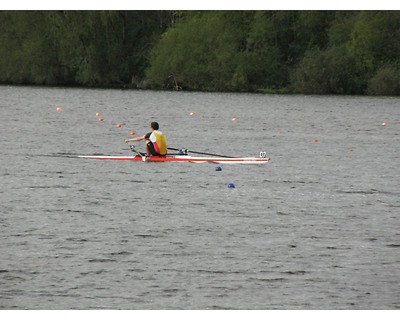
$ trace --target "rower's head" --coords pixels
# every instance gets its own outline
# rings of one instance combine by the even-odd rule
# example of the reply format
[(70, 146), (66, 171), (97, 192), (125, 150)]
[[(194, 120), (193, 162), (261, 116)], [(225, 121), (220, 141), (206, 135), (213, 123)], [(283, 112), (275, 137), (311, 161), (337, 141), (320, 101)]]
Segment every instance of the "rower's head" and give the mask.
[(159, 124), (156, 122), (152, 122), (151, 124), (151, 128), (155, 130), (158, 130), (159, 128)]

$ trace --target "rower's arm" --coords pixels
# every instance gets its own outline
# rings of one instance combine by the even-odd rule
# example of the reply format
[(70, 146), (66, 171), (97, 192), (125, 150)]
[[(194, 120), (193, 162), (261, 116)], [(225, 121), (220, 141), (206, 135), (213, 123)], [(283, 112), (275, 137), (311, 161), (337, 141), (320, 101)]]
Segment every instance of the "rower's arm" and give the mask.
[(145, 137), (143, 136), (139, 137), (125, 139), (125, 143), (129, 142), (130, 141), (139, 141), (145, 139)]

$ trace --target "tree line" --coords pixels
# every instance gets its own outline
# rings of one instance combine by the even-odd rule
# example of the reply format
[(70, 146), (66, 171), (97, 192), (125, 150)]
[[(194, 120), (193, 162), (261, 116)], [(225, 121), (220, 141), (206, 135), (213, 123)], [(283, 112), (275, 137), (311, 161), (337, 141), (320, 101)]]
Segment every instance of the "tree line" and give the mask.
[(165, 89), (178, 90), (328, 94), (400, 95), (400, 11), (0, 11), (0, 83), (7, 84)]

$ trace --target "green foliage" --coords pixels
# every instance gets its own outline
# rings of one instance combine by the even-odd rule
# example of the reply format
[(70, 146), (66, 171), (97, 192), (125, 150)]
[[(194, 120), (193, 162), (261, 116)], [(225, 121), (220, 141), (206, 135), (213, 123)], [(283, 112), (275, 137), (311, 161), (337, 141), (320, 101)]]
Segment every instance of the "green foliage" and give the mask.
[(181, 87), (193, 90), (231, 90), (233, 85), (237, 86), (237, 74), (235, 81), (234, 76), (238, 59), (238, 53), (242, 44), (244, 30), (240, 21), (246, 19), (246, 15), (241, 12), (235, 13), (233, 19), (224, 12), (218, 12), (201, 13), (182, 21), (178, 26), (168, 30), (154, 50), (152, 55), (151, 66), (147, 74), (150, 85), (158, 87), (168, 84), (170, 77), (174, 77)]
[(48, 38), (42, 35), (46, 33), (46, 28), (44, 16), (43, 12), (33, 12), (29, 14), (25, 12), (19, 12), (18, 17), (12, 12), (3, 12), (0, 13), (1, 22), (0, 27), (0, 70), (1, 82), (6, 81), (21, 84), (29, 83), (33, 82), (39, 84), (49, 84), (53, 81), (56, 67), (53, 62), (54, 52), (52, 45)]
[(0, 83), (51, 85), (72, 85), (106, 87), (129, 87), (179, 89), (210, 91), (289, 92), (316, 94), (386, 94), (399, 95), (400, 31), (400, 11), (0, 11)]
[(329, 39), (328, 32), (330, 25), (334, 19), (335, 11), (301, 11), (297, 13), (297, 18), (292, 22), (292, 26), (294, 37), (291, 46), (293, 52), (292, 54), (293, 58), (301, 58), (306, 51), (316, 48), (321, 49), (327, 47)]
[[(400, 45), (400, 17), (398, 11), (262, 11), (246, 12), (241, 15), (237, 12), (214, 12), (192, 13), (175, 25), (154, 49), (148, 74), (153, 86), (162, 87), (170, 75), (184, 88), (195, 90), (223, 90), (277, 92), (290, 90), (293, 92), (343, 94), (364, 94), (370, 79), (379, 75), (374, 73), (383, 65), (399, 59)], [(242, 24), (235, 28), (233, 22), (238, 22)]]
[(21, 83), (58, 85), (115, 86), (122, 87), (131, 85), (136, 86), (143, 80), (145, 69), (148, 65), (148, 53), (160, 36), (170, 24), (171, 13), (166, 11), (1, 11), (0, 19), (0, 83)]
[(374, 95), (400, 95), (400, 69), (399, 65), (384, 65), (379, 69), (374, 76), (370, 79), (368, 83), (367, 94)]
[(292, 70), (291, 77), (291, 85), (294, 92), (313, 94), (353, 94), (358, 92), (356, 80), (357, 71), (354, 66), (354, 61), (351, 56), (347, 53), (345, 48), (343, 47), (334, 47), (324, 50), (317, 49), (308, 51), (303, 59), (296, 68)]
[(249, 89), (254, 90), (261, 88), (274, 88), (286, 85), (287, 73), (287, 67), (284, 62), (290, 54), (288, 51), (292, 36), (291, 28), (287, 28), (288, 22), (292, 17), (291, 13), (281, 12), (272, 13), (268, 12), (257, 12), (254, 17), (247, 39), (247, 43), (246, 50), (243, 54), (242, 64), (241, 65), (248, 80), (248, 85)]
[(399, 59), (400, 47), (400, 11), (367, 11), (365, 12), (360, 12), (351, 33), (351, 40), (349, 44), (349, 49), (352, 55), (356, 58), (358, 66), (368, 75), (372, 73), (378, 68), (387, 63), (395, 61)]
[(337, 11), (327, 31), (329, 39), (329, 46), (339, 46), (347, 44), (351, 39), (351, 33), (353, 29), (356, 20), (358, 16), (358, 13), (354, 11)]

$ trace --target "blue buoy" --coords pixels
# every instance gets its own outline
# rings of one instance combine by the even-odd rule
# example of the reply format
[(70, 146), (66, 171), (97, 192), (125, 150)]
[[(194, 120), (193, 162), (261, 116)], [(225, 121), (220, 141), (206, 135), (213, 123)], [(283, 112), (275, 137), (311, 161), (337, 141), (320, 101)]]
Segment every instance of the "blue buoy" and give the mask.
[(228, 188), (235, 188), (235, 185), (233, 183), (229, 183), (228, 186)]
[(214, 169), (217, 171), (222, 171), (222, 168), (219, 166), (218, 166)]

